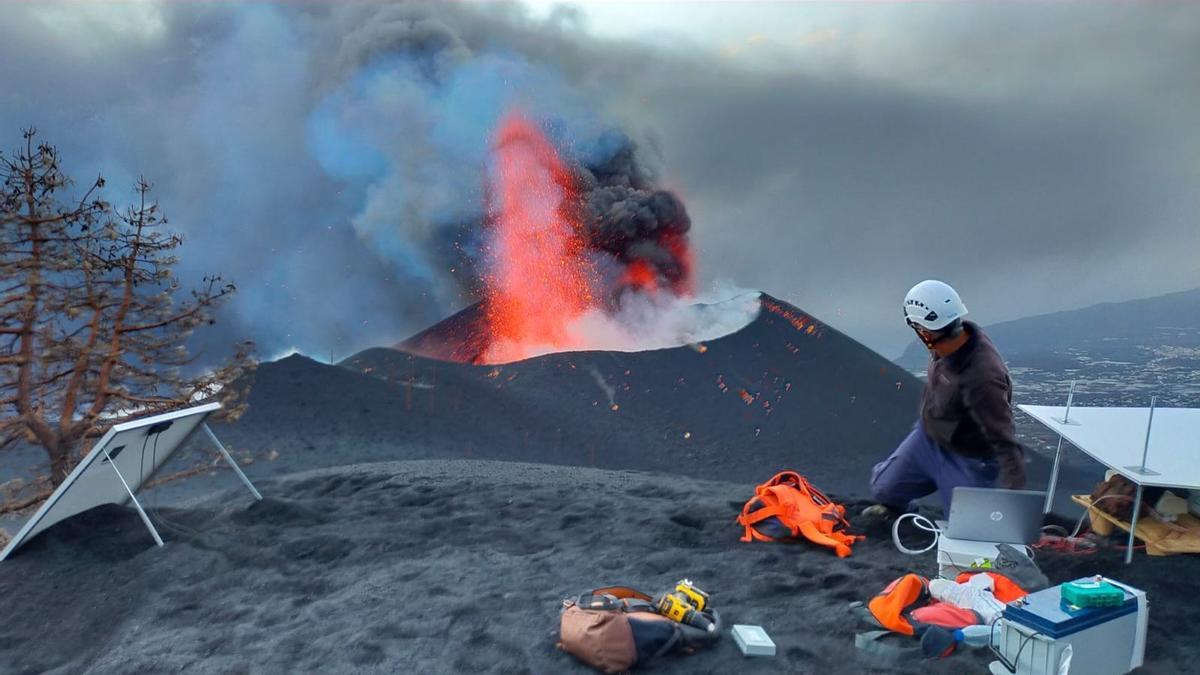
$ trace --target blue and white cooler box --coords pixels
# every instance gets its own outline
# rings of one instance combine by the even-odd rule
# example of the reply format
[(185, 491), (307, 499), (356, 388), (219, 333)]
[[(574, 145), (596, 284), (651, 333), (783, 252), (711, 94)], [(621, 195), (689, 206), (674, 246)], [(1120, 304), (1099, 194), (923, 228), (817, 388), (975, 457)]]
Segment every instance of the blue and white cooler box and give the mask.
[[(1107, 607), (1081, 608), (1070, 605), (1062, 598), (1060, 585), (1028, 595), (1021, 601), (1009, 603), (999, 621), (999, 631), (995, 648), (1010, 664), (1015, 662), (1017, 675), (1058, 675), (1066, 646), (1071, 645), (1070, 673), (1082, 675), (1123, 675), (1143, 664), (1149, 608), (1145, 593), (1110, 579), (1104, 579), (1124, 591), (1125, 597), (1121, 604)], [(999, 661), (991, 663), (990, 672), (1009, 674)]]

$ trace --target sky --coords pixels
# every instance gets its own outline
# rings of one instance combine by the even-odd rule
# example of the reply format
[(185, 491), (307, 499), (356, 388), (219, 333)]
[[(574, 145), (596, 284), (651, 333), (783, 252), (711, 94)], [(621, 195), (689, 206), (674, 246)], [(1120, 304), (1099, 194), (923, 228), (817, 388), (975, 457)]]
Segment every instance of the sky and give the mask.
[(617, 133), (636, 145), (638, 162), (687, 206), (700, 288), (719, 282), (762, 290), (793, 303), (890, 358), (912, 339), (899, 309), (906, 289), (924, 278), (941, 278), (958, 288), (973, 317), (983, 324), (1200, 286), (1200, 5), (1181, 2), (716, 2), (220, 3), (129, 0), (122, 2), (3, 2), (0, 12), (0, 148), (14, 148), (29, 124), (58, 147), (81, 186), (102, 171), (110, 201), (129, 200), (137, 175), (149, 177), (172, 227), (186, 236), (179, 269), (185, 281), (219, 271), (240, 289), (203, 341), (213, 349), (249, 336), (267, 357), (294, 348), (323, 359), (404, 338), (469, 302), (446, 260), (447, 236), (478, 220), (482, 208), (490, 132), (514, 105), (545, 121), (570, 158), (587, 162)]

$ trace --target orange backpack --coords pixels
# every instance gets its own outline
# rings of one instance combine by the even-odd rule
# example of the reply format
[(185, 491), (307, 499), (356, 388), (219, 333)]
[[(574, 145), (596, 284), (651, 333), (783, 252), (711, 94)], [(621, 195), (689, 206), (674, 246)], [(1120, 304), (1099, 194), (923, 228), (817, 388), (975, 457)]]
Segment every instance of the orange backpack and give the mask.
[(834, 549), (839, 558), (851, 555), (851, 544), (865, 537), (847, 534), (844, 530), (849, 527), (844, 507), (831, 501), (828, 497), (810, 484), (806, 478), (793, 471), (782, 471), (766, 482), (756, 487), (755, 496), (747, 502), (736, 521), (746, 529), (740, 541), (774, 541), (803, 537), (814, 543)]
[(893, 581), (881, 592), (869, 601), (867, 607), (876, 622), (882, 627), (891, 631), (914, 637), (916, 631), (911, 613), (915, 610), (929, 605), (932, 600), (928, 586), (928, 580), (920, 575), (909, 573)]
[[(916, 574), (909, 573), (891, 582), (864, 606), (860, 603), (852, 603), (853, 611), (868, 625), (883, 629), (859, 633), (855, 637), (855, 645), (865, 655), (881, 661), (897, 661), (924, 658), (938, 658), (947, 656), (953, 652), (957, 643), (951, 631), (980, 623), (979, 615), (971, 610), (935, 600), (930, 593), (928, 579)], [(888, 642), (888, 638), (896, 634), (918, 638), (920, 647), (904, 647)]]

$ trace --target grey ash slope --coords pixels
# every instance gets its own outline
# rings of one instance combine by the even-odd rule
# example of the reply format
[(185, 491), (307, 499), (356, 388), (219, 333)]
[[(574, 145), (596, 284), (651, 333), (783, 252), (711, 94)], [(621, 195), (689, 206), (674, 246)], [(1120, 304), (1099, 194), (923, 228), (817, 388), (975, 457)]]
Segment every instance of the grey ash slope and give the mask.
[[(553, 648), (560, 599), (596, 586), (625, 582), (653, 592), (686, 574), (706, 588), (729, 622), (762, 624), (780, 649), (775, 659), (746, 660), (727, 639), (712, 650), (665, 660), (648, 673), (985, 673), (983, 655), (962, 653), (944, 661), (873, 671), (854, 658), (849, 602), (864, 599), (904, 572), (933, 566), (932, 559), (898, 554), (880, 523), (864, 522), (868, 536), (846, 560), (817, 547), (741, 543), (734, 517), (751, 486), (648, 473), (471, 460), (439, 460), (378, 463), (327, 469), (260, 481), (267, 500), (254, 504), (238, 489), (214, 497), (188, 511), (160, 509), (153, 516), (170, 527), (166, 548), (154, 548), (132, 509), (104, 506), (50, 529), (0, 568), (0, 596), (5, 600), (5, 620), (0, 623), (0, 673), (252, 672), (257, 673), (584, 673), (593, 672)], [(1047, 554), (1041, 563), (1053, 578), (1066, 579), (1100, 571), (1151, 591), (1150, 673), (1186, 673), (1200, 650), (1185, 634), (1195, 620), (1196, 560), (1188, 557), (1146, 559), (1126, 569), (1116, 553), (1081, 559)]]

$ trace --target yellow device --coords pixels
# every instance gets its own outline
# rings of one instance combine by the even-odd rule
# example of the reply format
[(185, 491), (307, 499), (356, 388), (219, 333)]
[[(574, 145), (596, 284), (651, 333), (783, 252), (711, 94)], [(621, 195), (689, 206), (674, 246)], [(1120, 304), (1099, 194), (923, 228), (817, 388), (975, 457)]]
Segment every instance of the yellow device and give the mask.
[(676, 586), (673, 592), (663, 594), (657, 601), (657, 608), (659, 613), (675, 621), (700, 628), (704, 630), (712, 630), (713, 623), (701, 613), (708, 604), (709, 598), (708, 594), (697, 588), (689, 579), (682, 579)]
[(709, 602), (709, 595), (696, 587), (690, 580), (685, 578), (679, 581), (675, 589), (676, 592), (682, 593), (688, 598), (697, 611), (704, 611)]
[(678, 593), (669, 593), (660, 597), (657, 606), (659, 613), (675, 621), (682, 623), (687, 623), (689, 618), (695, 614), (695, 608), (690, 603), (688, 598)]

